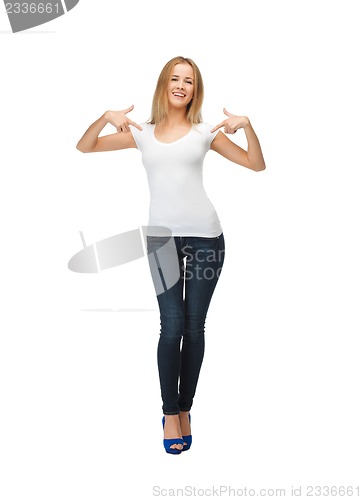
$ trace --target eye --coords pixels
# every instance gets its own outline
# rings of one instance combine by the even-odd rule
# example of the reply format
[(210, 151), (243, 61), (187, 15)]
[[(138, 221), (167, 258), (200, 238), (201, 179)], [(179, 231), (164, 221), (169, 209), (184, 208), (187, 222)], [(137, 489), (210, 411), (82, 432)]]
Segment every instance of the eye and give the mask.
[(192, 81), (187, 81), (186, 83), (190, 84), (194, 83)]
[(177, 81), (177, 78), (176, 77), (172, 77), (171, 81), (172, 80), (173, 81)]

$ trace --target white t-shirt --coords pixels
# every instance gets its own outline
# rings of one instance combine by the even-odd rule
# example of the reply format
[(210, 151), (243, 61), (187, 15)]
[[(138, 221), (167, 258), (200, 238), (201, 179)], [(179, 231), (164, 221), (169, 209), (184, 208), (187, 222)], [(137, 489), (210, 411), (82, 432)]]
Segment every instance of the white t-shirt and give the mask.
[(142, 123), (142, 131), (130, 125), (131, 131), (138, 149), (142, 154), (142, 161), (146, 171), (150, 190), (149, 225), (148, 234), (157, 236), (165, 233), (150, 228), (150, 226), (161, 226), (170, 229), (172, 236), (188, 236), (217, 237), (223, 232), (216, 210), (207, 196), (203, 184), (203, 160), (218, 132), (211, 133), (212, 126), (205, 123), (195, 124), (187, 134), (174, 142), (166, 143), (157, 140), (154, 134), (155, 124)]

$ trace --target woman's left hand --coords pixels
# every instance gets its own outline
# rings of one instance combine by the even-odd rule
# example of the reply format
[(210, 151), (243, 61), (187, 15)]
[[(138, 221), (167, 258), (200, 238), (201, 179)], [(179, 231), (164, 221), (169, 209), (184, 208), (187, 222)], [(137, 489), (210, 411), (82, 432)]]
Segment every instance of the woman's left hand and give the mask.
[(229, 113), (224, 107), (223, 112), (228, 118), (223, 121), (212, 129), (210, 132), (212, 133), (219, 129), (219, 128), (224, 127), (224, 132), (227, 134), (234, 134), (238, 129), (246, 127), (250, 123), (248, 117), (244, 116), (239, 116)]

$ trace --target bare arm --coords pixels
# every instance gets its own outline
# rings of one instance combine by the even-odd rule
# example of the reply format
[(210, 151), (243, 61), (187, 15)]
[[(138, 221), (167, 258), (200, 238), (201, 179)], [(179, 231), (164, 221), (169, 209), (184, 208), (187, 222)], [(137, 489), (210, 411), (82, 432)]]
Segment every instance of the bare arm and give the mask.
[(211, 149), (217, 152), (226, 158), (233, 162), (257, 172), (265, 169), (266, 167), (259, 141), (255, 132), (252, 127), (251, 123), (247, 117), (240, 117), (229, 113), (225, 111), (225, 114), (230, 117), (212, 129), (212, 132), (224, 126), (225, 133), (233, 134), (240, 128), (244, 129), (248, 144), (248, 150), (246, 151), (232, 141), (222, 133), (218, 133), (211, 145)]
[[(111, 151), (129, 148), (137, 148), (129, 127), (130, 125), (142, 130), (142, 127), (128, 118), (125, 114), (133, 109), (133, 105), (129, 108), (122, 111), (107, 111), (88, 128), (77, 144), (76, 148), (83, 153), (91, 152)], [(108, 122), (116, 127), (117, 131), (116, 133), (100, 137), (98, 136)]]

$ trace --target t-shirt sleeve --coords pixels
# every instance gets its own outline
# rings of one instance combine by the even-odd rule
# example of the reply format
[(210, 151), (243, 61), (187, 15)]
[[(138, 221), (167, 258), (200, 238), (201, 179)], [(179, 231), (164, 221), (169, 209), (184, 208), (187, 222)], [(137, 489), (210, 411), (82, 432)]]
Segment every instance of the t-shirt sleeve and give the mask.
[(142, 142), (144, 129), (146, 125), (145, 123), (142, 123), (141, 126), (143, 129), (143, 131), (141, 131), (137, 128), (131, 125), (130, 126), (130, 131), (132, 134), (136, 144), (138, 150), (142, 151)]
[(212, 133), (211, 134), (211, 130), (215, 127), (214, 126), (207, 123), (204, 123), (204, 131), (206, 143), (207, 150), (210, 149), (211, 144), (214, 139), (218, 133), (220, 131), (218, 130), (217, 130)]

